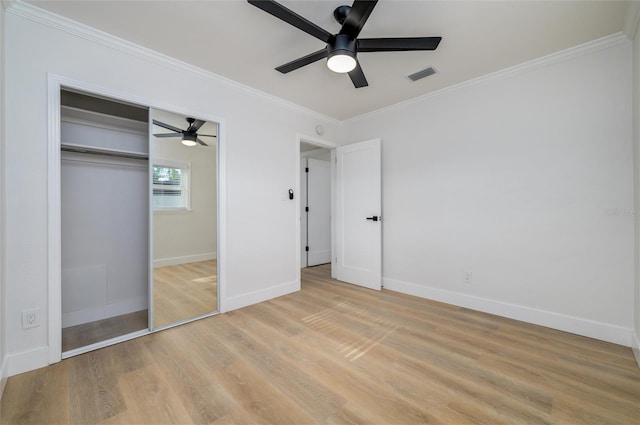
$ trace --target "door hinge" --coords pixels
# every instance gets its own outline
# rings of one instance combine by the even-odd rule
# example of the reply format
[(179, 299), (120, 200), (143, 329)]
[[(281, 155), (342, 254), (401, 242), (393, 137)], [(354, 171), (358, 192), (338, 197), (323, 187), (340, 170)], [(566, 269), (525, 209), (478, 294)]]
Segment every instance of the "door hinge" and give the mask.
[(305, 252), (306, 250), (308, 253), (309, 249), (309, 246), (306, 246), (305, 248)]
[(305, 212), (309, 212), (309, 207), (305, 207)]
[(305, 172), (308, 173), (309, 171), (309, 167), (305, 167)]

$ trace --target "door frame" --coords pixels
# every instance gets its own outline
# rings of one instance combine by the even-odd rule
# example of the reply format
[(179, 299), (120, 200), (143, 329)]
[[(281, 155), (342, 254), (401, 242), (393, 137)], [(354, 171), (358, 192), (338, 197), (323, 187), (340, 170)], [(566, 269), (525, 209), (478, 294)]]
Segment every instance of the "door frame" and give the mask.
[[(296, 193), (301, 195), (301, 159), (300, 144), (303, 142), (323, 148), (329, 149), (331, 153), (331, 216), (334, 217), (335, 170), (335, 148), (340, 147), (337, 143), (315, 137), (298, 134), (296, 135), (295, 152), (296, 152), (295, 159)], [(295, 207), (297, 212), (296, 229), (296, 263), (298, 288), (301, 284), (301, 197), (296, 195)], [(333, 267), (335, 260), (335, 230), (334, 221), (332, 218), (331, 223), (331, 253), (332, 275), (333, 276)]]
[[(47, 274), (48, 300), (48, 364), (60, 362), (62, 358), (62, 340), (61, 331), (62, 327), (61, 242), (61, 164), (60, 160), (61, 136), (60, 131), (61, 107), (60, 90), (66, 88), (135, 104), (153, 109), (161, 109), (188, 116), (196, 116), (204, 120), (218, 123), (217, 153), (217, 232), (218, 312), (226, 312), (227, 276), (227, 238), (226, 234), (227, 222), (227, 196), (226, 123), (225, 119), (202, 111), (195, 110), (149, 98), (142, 97), (54, 74), (48, 73), (47, 78), (47, 115), (48, 119), (47, 140), (48, 147), (47, 220), (47, 255), (48, 259)], [(117, 343), (154, 332), (148, 329), (111, 340), (104, 344), (99, 343), (88, 346), (85, 351)], [(151, 282), (149, 282), (149, 291), (150, 303), (153, 296)], [(149, 263), (152, 262), (151, 239)]]

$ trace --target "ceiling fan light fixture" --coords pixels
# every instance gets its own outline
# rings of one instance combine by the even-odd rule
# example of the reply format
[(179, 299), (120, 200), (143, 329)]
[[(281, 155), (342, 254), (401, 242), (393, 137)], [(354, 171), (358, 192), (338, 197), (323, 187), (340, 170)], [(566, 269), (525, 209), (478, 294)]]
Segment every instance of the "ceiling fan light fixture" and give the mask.
[(357, 67), (356, 54), (356, 44), (355, 39), (345, 34), (338, 34), (331, 40), (329, 42), (327, 46), (328, 52), (328, 56), (327, 65), (329, 69), (337, 73), (348, 73)]
[(347, 73), (355, 69), (356, 65), (356, 60), (351, 56), (344, 54), (337, 54), (328, 58), (327, 65), (329, 69), (337, 73)]
[(191, 147), (197, 145), (196, 139), (196, 135), (193, 135), (185, 134), (181, 142), (183, 145)]

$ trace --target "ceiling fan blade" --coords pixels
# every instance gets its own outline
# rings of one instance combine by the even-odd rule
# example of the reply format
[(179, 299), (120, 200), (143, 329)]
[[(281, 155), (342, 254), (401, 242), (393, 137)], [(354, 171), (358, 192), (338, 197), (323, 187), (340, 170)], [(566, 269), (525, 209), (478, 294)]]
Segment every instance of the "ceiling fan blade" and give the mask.
[(182, 133), (183, 130), (179, 128), (173, 126), (156, 120), (153, 120), (153, 124), (179, 133)]
[(340, 31), (340, 34), (346, 34), (356, 39), (377, 3), (377, 0), (355, 0), (344, 22)]
[(188, 133), (196, 133), (205, 123), (205, 121), (196, 119), (190, 125), (188, 129), (185, 131)]
[(182, 134), (180, 133), (164, 133), (160, 134), (154, 134), (152, 135), (159, 138), (178, 137), (182, 137)]
[(402, 37), (398, 38), (373, 38), (357, 39), (357, 51), (360, 52), (409, 51), (435, 50), (438, 46), (442, 38), (443, 37)]
[(326, 48), (315, 52), (275, 68), (278, 71), (284, 74), (292, 71), (317, 61), (326, 58), (328, 53)]
[(326, 43), (332, 35), (332, 34), (280, 4), (272, 0), (246, 0), (251, 4), (285, 22), (313, 36)]
[(208, 144), (203, 141), (199, 138), (196, 139), (199, 144), (205, 146), (209, 146)]
[(201, 137), (217, 137), (217, 135), (200, 134), (199, 134), (196, 136)]
[(359, 88), (368, 86), (368, 83), (359, 62), (357, 62), (356, 67), (351, 71), (348, 74), (355, 87), (355, 88)]

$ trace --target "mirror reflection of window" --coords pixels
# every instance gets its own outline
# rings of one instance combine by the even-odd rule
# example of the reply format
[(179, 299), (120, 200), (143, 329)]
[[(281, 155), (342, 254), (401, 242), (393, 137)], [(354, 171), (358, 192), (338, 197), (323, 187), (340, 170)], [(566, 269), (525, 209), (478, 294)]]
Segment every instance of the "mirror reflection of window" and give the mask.
[(190, 210), (189, 202), (190, 196), (189, 188), (190, 164), (178, 164), (168, 165), (169, 161), (158, 160), (152, 167), (152, 177), (153, 183), (152, 200), (152, 204), (154, 211), (170, 210), (175, 209)]

